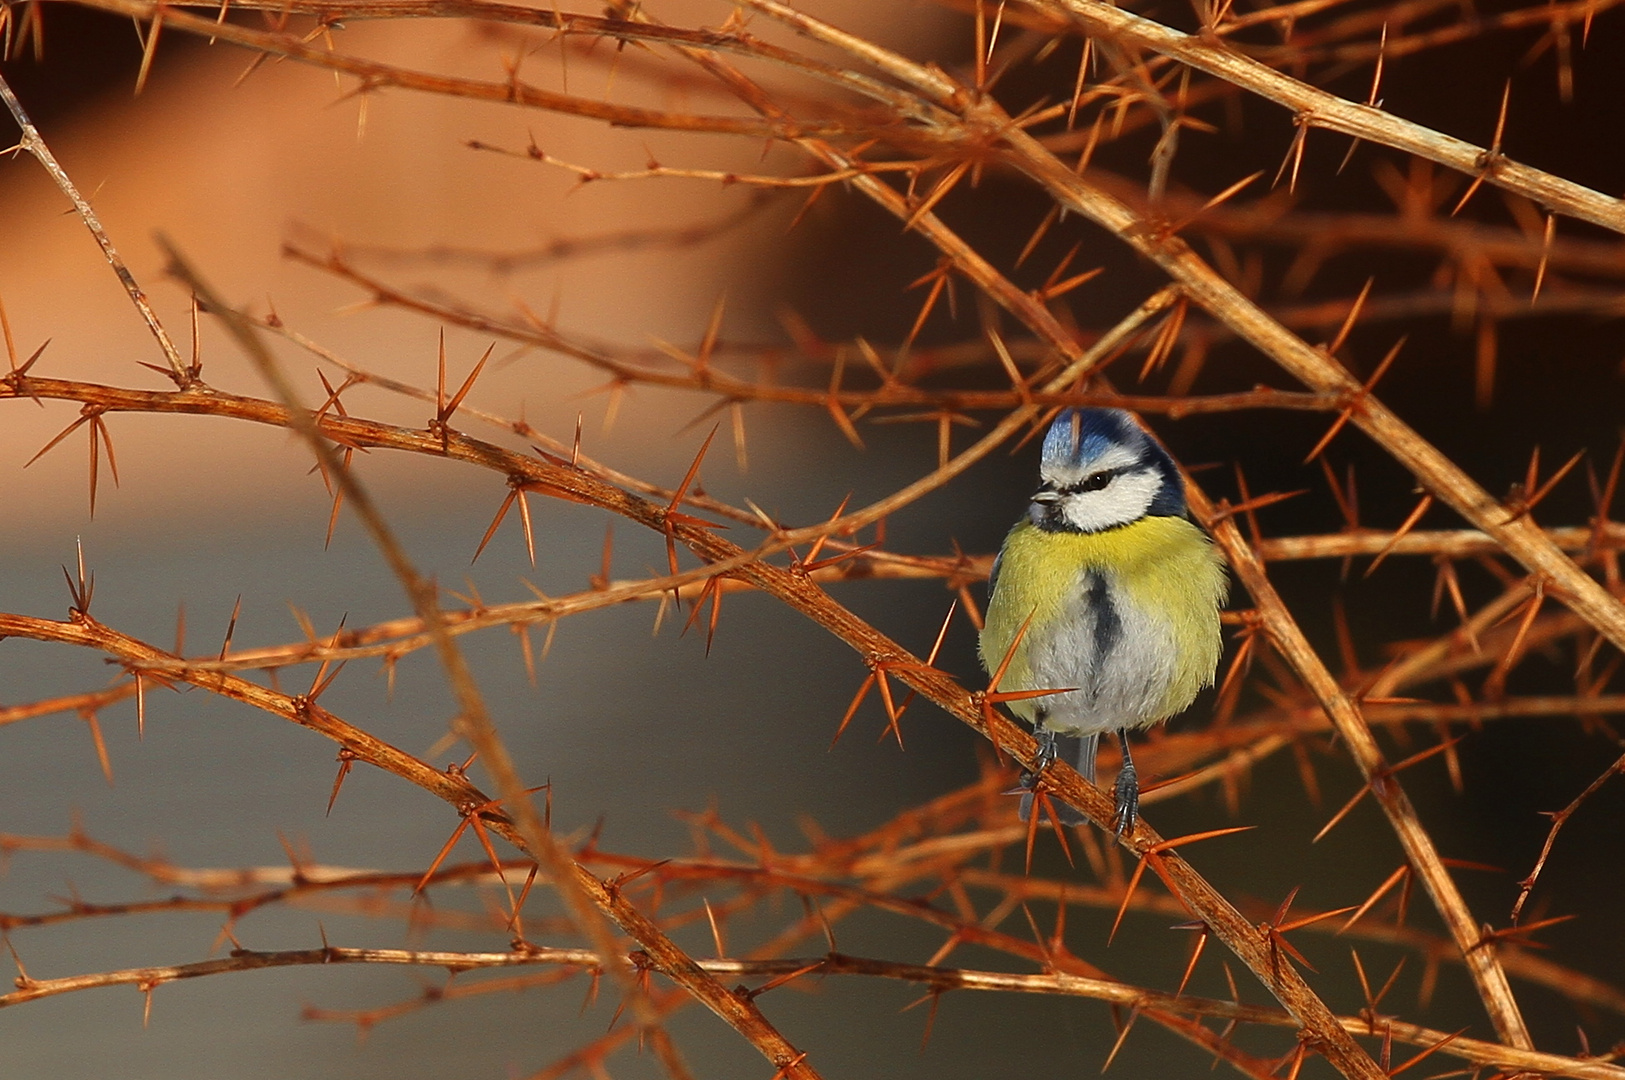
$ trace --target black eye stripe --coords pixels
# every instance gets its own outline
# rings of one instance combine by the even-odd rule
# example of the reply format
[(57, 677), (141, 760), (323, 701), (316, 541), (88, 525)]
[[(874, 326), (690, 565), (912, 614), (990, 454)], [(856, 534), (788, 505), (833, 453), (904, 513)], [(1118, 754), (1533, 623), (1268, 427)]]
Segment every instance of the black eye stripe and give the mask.
[(1114, 479), (1128, 470), (1124, 469), (1110, 469), (1094, 473), (1072, 484), (1067, 485), (1059, 489), (1061, 494), (1066, 495), (1102, 490)]

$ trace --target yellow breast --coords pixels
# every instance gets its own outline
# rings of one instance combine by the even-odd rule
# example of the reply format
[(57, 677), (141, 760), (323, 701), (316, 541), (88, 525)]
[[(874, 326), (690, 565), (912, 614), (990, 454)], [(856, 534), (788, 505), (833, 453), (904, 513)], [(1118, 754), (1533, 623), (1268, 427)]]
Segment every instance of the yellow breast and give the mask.
[[(1202, 687), (1211, 684), (1222, 646), (1218, 613), (1228, 586), (1221, 558), (1202, 530), (1180, 517), (1148, 517), (1128, 525), (1096, 533), (1046, 532), (1023, 520), (1009, 534), (1002, 549), (999, 576), (987, 610), (980, 648), (984, 664), (991, 673), (1003, 662), (1024, 622), (1029, 628), (1012, 655), (1000, 689), (1034, 688), (1027, 658), (1031, 645), (1051, 640), (1075, 614), (1078, 594), (1090, 572), (1104, 576), (1121, 603), (1134, 606), (1136, 616), (1159, 625), (1158, 638), (1168, 643), (1166, 688), (1154, 710), (1158, 715), (1134, 719), (1149, 723), (1184, 710)], [(1045, 698), (1013, 704), (1016, 713), (1030, 718)]]

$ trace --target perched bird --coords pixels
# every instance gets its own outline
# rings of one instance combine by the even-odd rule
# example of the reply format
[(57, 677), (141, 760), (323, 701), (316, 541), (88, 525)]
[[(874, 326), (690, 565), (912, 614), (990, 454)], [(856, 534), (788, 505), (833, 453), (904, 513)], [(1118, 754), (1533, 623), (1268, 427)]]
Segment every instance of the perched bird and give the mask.
[[(1077, 771), (1093, 783), (1099, 734), (1115, 729), (1122, 748), (1122, 766), (1114, 788), (1118, 835), (1132, 828), (1138, 813), (1138, 781), (1129, 751), (1128, 730), (1154, 725), (1184, 710), (1214, 677), (1221, 650), (1219, 611), (1229, 587), (1222, 559), (1205, 533), (1188, 517), (1184, 481), (1166, 449), (1122, 409), (1063, 409), (1050, 426), (1041, 449), (1040, 484), (1024, 516), (1008, 534), (993, 567), (979, 655), (990, 674), (1006, 664), (998, 691), (1052, 689), (1064, 692), (1011, 701), (1012, 711), (1032, 724), (1039, 746), (1035, 771), (1022, 776), (1021, 819), (1028, 820), (1038, 776), (1057, 756), (1056, 735), (1078, 736)], [(1056, 811), (1066, 825), (1082, 823), (1083, 817), (1064, 805)]]

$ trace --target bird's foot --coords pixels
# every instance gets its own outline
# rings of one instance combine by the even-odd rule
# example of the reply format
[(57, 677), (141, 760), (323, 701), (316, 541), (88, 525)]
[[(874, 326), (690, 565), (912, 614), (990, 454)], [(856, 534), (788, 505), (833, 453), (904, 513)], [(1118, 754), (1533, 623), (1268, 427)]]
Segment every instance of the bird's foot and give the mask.
[[(1057, 758), (1056, 736), (1052, 733), (1041, 729), (1037, 734), (1038, 748), (1034, 760), (1034, 769), (1023, 771), (1016, 787), (1009, 794), (1020, 794), (1021, 800), (1018, 809), (1020, 820), (1025, 822), (1030, 820), (1035, 797), (1042, 775)], [(1073, 807), (1050, 796), (1045, 802), (1061, 825), (1069, 827), (1084, 824), (1088, 819)]]
[(1032, 771), (1024, 774), (1025, 777), (1043, 773), (1058, 757), (1058, 740), (1055, 733), (1041, 727), (1035, 733), (1037, 744), (1037, 749), (1034, 760), (1034, 767)]
[(1120, 838), (1125, 832), (1132, 832), (1138, 817), (1139, 789), (1136, 770), (1131, 761), (1126, 761), (1116, 779), (1114, 792), (1115, 796), (1115, 835)]

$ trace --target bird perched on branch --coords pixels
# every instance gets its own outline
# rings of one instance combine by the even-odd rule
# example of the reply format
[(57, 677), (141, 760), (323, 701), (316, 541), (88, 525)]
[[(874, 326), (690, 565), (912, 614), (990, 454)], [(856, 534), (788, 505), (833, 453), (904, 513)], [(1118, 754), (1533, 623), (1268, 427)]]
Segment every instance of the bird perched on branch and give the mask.
[[(1022, 775), (1021, 817), (1028, 820), (1039, 775), (1057, 756), (1056, 735), (1078, 736), (1077, 771), (1093, 783), (1099, 735), (1116, 730), (1123, 761), (1115, 786), (1117, 834), (1132, 829), (1138, 813), (1139, 785), (1129, 749), (1128, 730), (1154, 725), (1186, 709), (1201, 689), (1212, 684), (1221, 651), (1219, 611), (1228, 589), (1222, 557), (1188, 513), (1183, 479), (1166, 449), (1122, 409), (1063, 409), (1050, 426), (1041, 449), (1040, 484), (1023, 518), (1009, 532), (993, 568), (979, 654), (989, 673), (1005, 669), (996, 691), (1053, 690), (1061, 692), (1012, 700), (1012, 711), (1032, 724), (1039, 746), (1034, 771)], [(1086, 820), (1062, 803), (1055, 811), (1065, 825)]]

